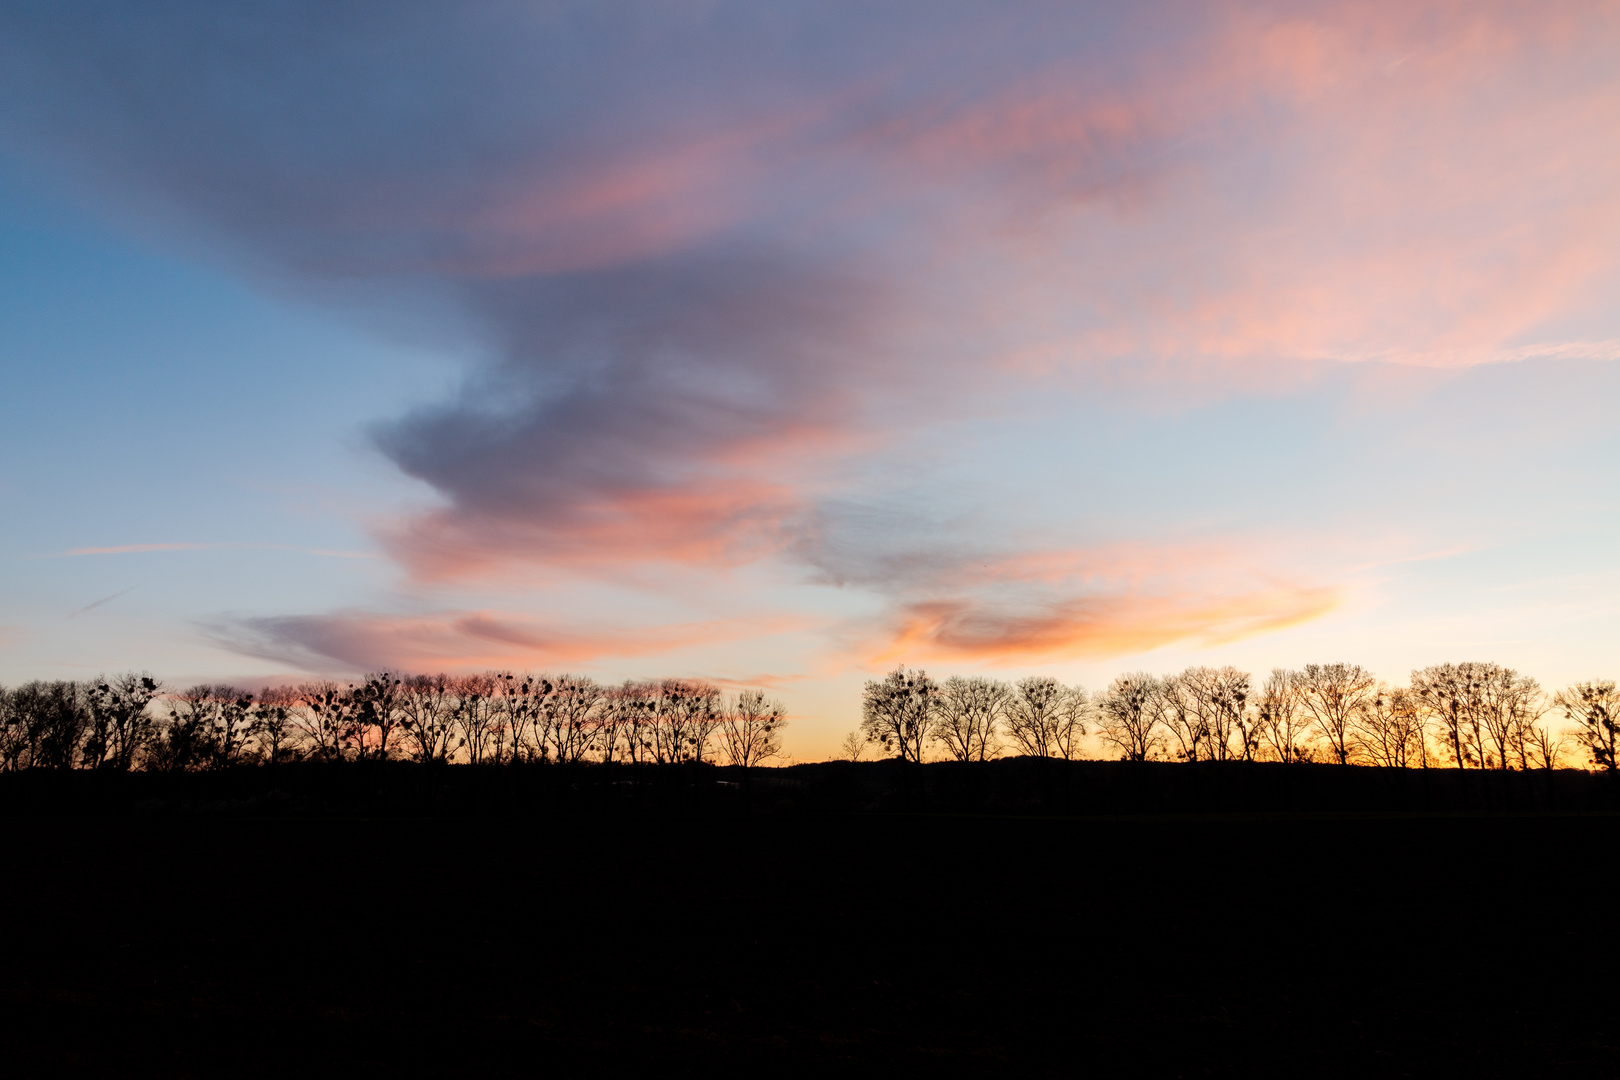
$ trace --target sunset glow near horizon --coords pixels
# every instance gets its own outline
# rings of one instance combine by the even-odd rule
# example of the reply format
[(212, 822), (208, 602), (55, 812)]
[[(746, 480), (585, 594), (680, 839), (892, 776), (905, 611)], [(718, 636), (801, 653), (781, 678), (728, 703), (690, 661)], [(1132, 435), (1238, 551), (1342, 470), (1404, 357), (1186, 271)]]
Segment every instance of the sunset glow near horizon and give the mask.
[(950, 673), (1047, 674), (1098, 690), (1118, 672), (1229, 663), (1254, 672), (1345, 659), (1401, 684), (1413, 668), (1460, 659), (1499, 661), (1554, 687), (1620, 673), (1620, 5), (1612, 3), (694, 3), (8, 5), (0, 15), (0, 568), (0, 682), (145, 668), (169, 681), (266, 682), (378, 670), (566, 669), (610, 680), (668, 674), (771, 689), (793, 713), (787, 748), (800, 759), (823, 757), (858, 720), (860, 684), (899, 663)]

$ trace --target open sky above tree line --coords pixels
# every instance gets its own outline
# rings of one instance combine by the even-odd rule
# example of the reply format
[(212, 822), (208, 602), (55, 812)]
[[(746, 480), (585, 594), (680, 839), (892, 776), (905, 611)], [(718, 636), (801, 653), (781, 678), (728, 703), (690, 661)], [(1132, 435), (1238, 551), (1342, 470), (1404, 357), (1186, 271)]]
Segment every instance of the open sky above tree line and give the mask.
[(173, 682), (508, 666), (618, 678), (668, 674), (771, 688), (795, 714), (789, 750), (819, 757), (856, 723), (861, 683), (900, 661), (945, 674), (1043, 672), (1098, 688), (1119, 671), (1230, 663), (1256, 672), (1342, 658), (1399, 683), (1414, 666), (1473, 658), (1507, 663), (1551, 686), (1620, 673), (1620, 427), (1620, 6), (1612, 3), (693, 3), (6, 4), (0, 30), (0, 682), (145, 667)]

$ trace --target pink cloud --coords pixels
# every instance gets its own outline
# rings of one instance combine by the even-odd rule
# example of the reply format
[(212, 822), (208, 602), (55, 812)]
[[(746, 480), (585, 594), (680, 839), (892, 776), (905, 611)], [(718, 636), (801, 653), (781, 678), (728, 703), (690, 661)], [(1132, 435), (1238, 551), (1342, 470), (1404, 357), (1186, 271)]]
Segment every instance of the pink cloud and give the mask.
[[(793, 552), (819, 497), (815, 466), (927, 425), (929, 412), (894, 405), (926, 395), (935, 411), (972, 413), (1000, 378), (1078, 371), (1187, 388), (1239, 385), (1272, 393), (1311, 377), (1310, 362), (1371, 359), (1449, 367), (1498, 359), (1620, 277), (1620, 155), (1591, 133), (1620, 128), (1618, 80), (1597, 70), (1616, 25), (1607, 7), (1342, 3), (1278, 11), (1219, 4), (1184, 13), (1194, 31), (1168, 38), (1127, 17), (1117, 55), (1097, 56), (950, 24), (917, 53), (903, 50), (833, 83), (809, 79), (797, 92), (670, 113), (668, 135), (562, 143), (558, 154), (521, 161), (476, 208), (437, 207), (433, 228), (466, 244), (440, 271), (460, 275), (500, 333), (514, 367), (610, 383), (600, 399), (535, 400), (519, 439), (466, 434), (515, 422), (452, 406), (441, 434), (413, 418), (392, 428), (389, 454), (444, 495), (446, 503), (386, 532), (389, 548), (424, 578), (493, 573), (517, 563), (571, 566), (660, 561), (722, 567)], [(852, 303), (861, 281), (884, 280), (887, 292)], [(934, 78), (942, 63), (973, 74), (969, 83)], [(588, 284), (559, 301), (548, 290), (569, 280)], [(751, 252), (723, 272), (714, 251)], [(756, 235), (777, 255), (751, 262)]]
[[(941, 420), (981, 419), (1022, 389), (1148, 386), (1159, 403), (1231, 392), (1285, 394), (1338, 360), (1448, 367), (1613, 347), (1611, 301), (1620, 273), (1620, 85), (1613, 4), (1343, 2), (1311, 5), (1183, 4), (962, 11), (782, 8), (779, 32), (724, 4), (688, 23), (651, 13), (577, 16), (587, 32), (512, 27), (513, 52), (482, 36), (410, 39), (408, 72), (281, 68), (281, 57), (218, 52), (256, 34), (150, 35), (133, 54), (83, 43), (108, 29), (64, 23), (27, 78), (69, 71), (96, 91), (17, 121), (220, 222), (302, 271), (432, 279), (457, 299), (496, 359), (454, 398), (377, 428), (377, 445), (437, 500), (381, 537), (420, 581), (497, 577), (523, 565), (612, 574), (663, 563), (727, 569), (766, 558), (878, 596), (889, 622), (875, 653), (1001, 658), (1105, 654), (1185, 640), (1216, 643), (1321, 616), (1337, 589), (1273, 536), (1274, 576), (1240, 553), (1255, 540), (1026, 551), (985, 524), (951, 548), (892, 515), (884, 551), (833, 550), (824, 522), (901, 501), (930, 463), (903, 456), (909, 438)], [(258, 623), (248, 646), (335, 663), (564, 663), (708, 639), (709, 629), (560, 632), (492, 614), (405, 618), (358, 615)], [(476, 86), (469, 98), (430, 98), (439, 109), (370, 115), (353, 85)], [(238, 99), (290, 120), (271, 127), (228, 112)], [(73, 549), (75, 555), (190, 549), (177, 544)], [(204, 93), (214, 79), (257, 78), (246, 94)], [(194, 57), (231, 56), (193, 72)]]
[(659, 655), (681, 649), (767, 635), (798, 628), (803, 621), (783, 618), (638, 627), (547, 624), (499, 612), (469, 611), (406, 616), (358, 612), (248, 619), (210, 629), (216, 641), (240, 654), (278, 661), (304, 670), (356, 672), (383, 669), (419, 671), (442, 670), (461, 671), (503, 667), (542, 668), (588, 664), (597, 660)]
[(553, 517), (530, 521), (516, 515), (482, 517), (444, 510), (411, 519), (384, 534), (391, 548), (424, 580), (444, 580), (501, 572), (515, 563), (542, 563), (549, 566), (584, 568), (651, 561), (711, 566), (737, 565), (779, 550), (786, 541), (788, 525), (804, 507), (790, 487), (743, 479), (730, 483), (717, 479), (700, 485), (654, 490), (605, 492), (571, 505)]

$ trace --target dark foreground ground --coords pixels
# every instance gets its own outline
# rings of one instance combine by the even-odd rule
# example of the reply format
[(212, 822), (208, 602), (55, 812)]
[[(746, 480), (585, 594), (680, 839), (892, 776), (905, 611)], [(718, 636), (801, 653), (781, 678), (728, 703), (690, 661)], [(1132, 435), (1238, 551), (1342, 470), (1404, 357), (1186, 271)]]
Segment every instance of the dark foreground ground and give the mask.
[(715, 1075), (750, 1067), (793, 1072), (885, 1067), (941, 1073), (1194, 1076), (1279, 1071), (1300, 1075), (1620, 1076), (1620, 1025), (1614, 979), (1614, 841), (1620, 820), (1610, 816), (1228, 817), (1133, 819), (870, 815), (677, 820), (15, 819), (6, 824), (0, 1073), (274, 1076), (342, 1071), (362, 1075)]

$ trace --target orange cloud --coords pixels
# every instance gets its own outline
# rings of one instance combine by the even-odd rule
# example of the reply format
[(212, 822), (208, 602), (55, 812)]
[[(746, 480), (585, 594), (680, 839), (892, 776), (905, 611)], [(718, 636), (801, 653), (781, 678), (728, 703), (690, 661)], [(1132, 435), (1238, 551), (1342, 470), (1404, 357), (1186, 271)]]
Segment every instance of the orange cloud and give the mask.
[(915, 659), (967, 659), (994, 664), (1014, 664), (1036, 659), (1109, 657), (1148, 651), (1178, 641), (1193, 640), (1204, 646), (1224, 644), (1306, 622), (1329, 612), (1338, 602), (1337, 590), (1326, 588), (1279, 588), (1235, 597), (1114, 595), (1065, 599), (1021, 609), (975, 600), (938, 600), (913, 603), (903, 607), (889, 643), (869, 659), (873, 665)]

